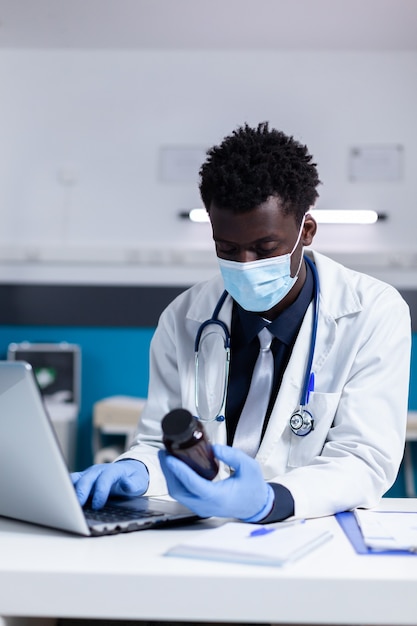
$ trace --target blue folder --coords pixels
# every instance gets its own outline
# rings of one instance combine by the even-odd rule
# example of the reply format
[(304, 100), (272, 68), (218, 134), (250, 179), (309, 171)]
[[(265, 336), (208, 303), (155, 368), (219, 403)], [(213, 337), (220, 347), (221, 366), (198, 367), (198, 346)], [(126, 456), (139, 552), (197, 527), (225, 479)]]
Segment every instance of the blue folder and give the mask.
[(365, 543), (354, 513), (349, 511), (347, 512), (337, 513), (335, 516), (338, 522), (357, 554), (364, 555), (371, 555), (375, 556), (380, 555), (387, 555), (416, 556), (416, 553), (405, 550), (390, 550), (376, 551), (369, 548)]

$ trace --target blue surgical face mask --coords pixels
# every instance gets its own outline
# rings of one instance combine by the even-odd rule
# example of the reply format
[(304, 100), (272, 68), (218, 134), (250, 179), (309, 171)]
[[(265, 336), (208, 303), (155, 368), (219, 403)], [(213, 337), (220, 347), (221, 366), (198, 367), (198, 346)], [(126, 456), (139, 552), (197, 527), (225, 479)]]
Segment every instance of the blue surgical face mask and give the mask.
[(291, 252), (286, 254), (249, 262), (237, 262), (218, 258), (219, 265), (226, 291), (246, 310), (253, 312), (261, 312), (268, 311), (276, 305), (287, 295), (294, 285), (298, 277), (303, 257), (301, 256), (300, 263), (295, 276), (291, 277), (291, 257), (299, 242), (304, 223), (303, 219), (296, 242)]

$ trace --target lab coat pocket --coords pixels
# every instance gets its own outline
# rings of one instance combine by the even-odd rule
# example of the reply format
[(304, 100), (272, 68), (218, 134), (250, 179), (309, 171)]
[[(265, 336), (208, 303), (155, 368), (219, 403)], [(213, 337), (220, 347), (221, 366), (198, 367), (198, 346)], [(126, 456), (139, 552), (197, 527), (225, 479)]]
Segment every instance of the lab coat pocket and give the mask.
[(315, 457), (321, 454), (324, 445), (326, 441), (329, 430), (333, 422), (335, 416), (341, 393), (327, 393), (311, 392), (309, 403), (306, 408), (312, 415), (314, 422), (314, 428), (310, 433), (304, 436), (297, 436), (291, 432), (289, 425), (287, 427), (290, 433), (290, 443), (287, 467), (297, 467), (306, 465)]

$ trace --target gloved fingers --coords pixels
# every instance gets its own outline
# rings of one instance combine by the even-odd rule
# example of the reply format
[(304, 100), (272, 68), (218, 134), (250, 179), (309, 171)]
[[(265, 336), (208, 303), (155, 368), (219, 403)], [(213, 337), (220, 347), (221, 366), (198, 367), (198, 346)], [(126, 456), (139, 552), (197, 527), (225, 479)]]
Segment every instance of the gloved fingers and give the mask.
[(185, 489), (192, 495), (197, 495), (200, 497), (210, 497), (213, 483), (202, 477), (193, 470), (184, 462), (161, 450), (158, 452), (161, 467), (165, 477), (170, 495), (177, 499), (176, 494), (183, 493)]
[(107, 464), (99, 474), (96, 479), (92, 491), (92, 497), (91, 504), (93, 509), (101, 509), (105, 504), (108, 499), (111, 490), (114, 484), (119, 478), (112, 470), (112, 464)]
[(95, 489), (96, 482), (103, 470), (103, 465), (95, 465), (82, 472), (77, 472), (72, 475), (73, 482), (78, 500), (82, 506), (85, 504), (92, 493)]
[[(213, 484), (197, 474), (183, 462), (167, 454), (163, 451), (160, 451), (159, 455), (161, 467), (166, 479), (169, 494), (176, 500), (201, 517), (208, 517), (212, 515), (212, 507), (210, 499), (206, 495), (202, 495), (201, 490), (198, 485), (205, 487), (206, 482), (212, 488)], [(192, 474), (184, 481), (188, 484), (183, 484), (184, 475)], [(197, 479), (194, 482), (193, 478)], [(189, 490), (190, 486), (192, 490)]]
[[(123, 496), (123, 495), (130, 496), (142, 495), (146, 489), (142, 490), (139, 482), (134, 477), (130, 476), (123, 477), (114, 485), (115, 491), (114, 495), (118, 495)], [(111, 491), (113, 494), (113, 489)]]
[(250, 473), (257, 472), (261, 475), (261, 471), (257, 461), (239, 449), (224, 445), (218, 444), (213, 444), (213, 450), (216, 457), (234, 469), (235, 474), (250, 472)]
[(78, 481), (81, 477), (83, 473), (84, 472), (72, 472), (71, 474), (70, 472), (70, 477), (74, 486), (76, 485)]
[[(217, 444), (213, 446), (215, 455), (217, 458), (226, 463), (235, 470), (233, 475), (228, 479), (230, 486), (232, 486), (241, 494), (237, 501), (239, 507), (233, 510), (234, 515), (246, 521), (254, 521), (255, 516), (257, 521), (264, 518), (269, 512), (273, 505), (274, 499), (274, 493), (272, 489), (264, 479), (261, 468), (258, 462), (239, 449)], [(227, 500), (231, 501), (231, 494)]]
[(120, 467), (114, 467), (114, 470), (119, 470), (120, 479), (113, 483), (110, 493), (114, 495), (127, 496), (138, 496), (144, 494), (148, 488), (149, 480), (149, 473), (143, 462), (127, 459), (117, 462)]

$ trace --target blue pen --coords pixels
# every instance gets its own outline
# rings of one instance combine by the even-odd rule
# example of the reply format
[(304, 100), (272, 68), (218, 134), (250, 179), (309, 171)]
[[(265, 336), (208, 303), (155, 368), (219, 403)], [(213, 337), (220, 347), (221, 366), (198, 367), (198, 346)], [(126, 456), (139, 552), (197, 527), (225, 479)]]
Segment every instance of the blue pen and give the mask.
[(276, 529), (272, 528), (261, 527), (252, 531), (249, 535), (249, 537), (253, 537), (265, 535), (271, 533)]
[(256, 528), (249, 533), (248, 537), (256, 537), (265, 535), (287, 527), (297, 525), (305, 522), (305, 519), (298, 519), (300, 520), (295, 520), (280, 522), (278, 526), (271, 527), (267, 527), (263, 526)]
[(308, 404), (310, 394), (315, 388), (315, 377), (314, 372), (311, 372), (310, 375), (307, 393), (306, 400), (306, 404)]

